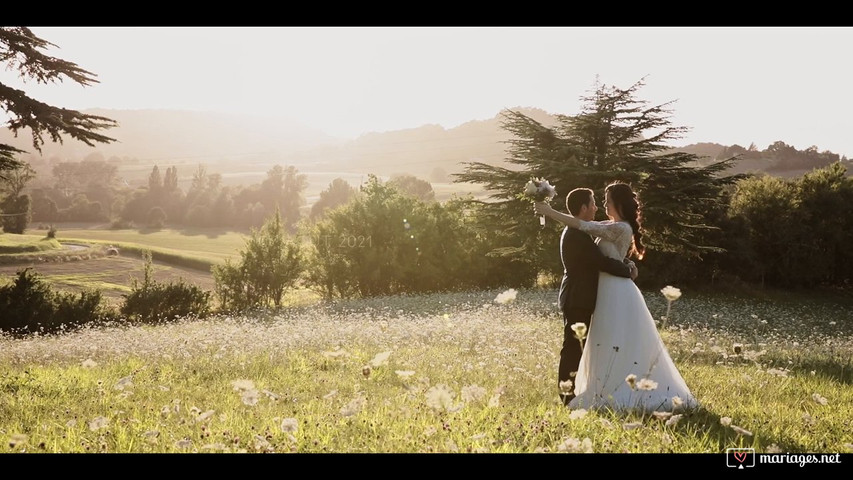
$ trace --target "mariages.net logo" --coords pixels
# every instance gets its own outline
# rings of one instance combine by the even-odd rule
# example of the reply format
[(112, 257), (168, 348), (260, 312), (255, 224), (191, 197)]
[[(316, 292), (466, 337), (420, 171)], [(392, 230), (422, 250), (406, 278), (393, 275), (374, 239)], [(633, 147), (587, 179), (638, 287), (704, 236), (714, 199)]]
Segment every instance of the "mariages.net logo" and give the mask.
[(728, 467), (742, 469), (755, 467), (755, 450), (752, 448), (728, 448), (726, 451), (726, 463)]

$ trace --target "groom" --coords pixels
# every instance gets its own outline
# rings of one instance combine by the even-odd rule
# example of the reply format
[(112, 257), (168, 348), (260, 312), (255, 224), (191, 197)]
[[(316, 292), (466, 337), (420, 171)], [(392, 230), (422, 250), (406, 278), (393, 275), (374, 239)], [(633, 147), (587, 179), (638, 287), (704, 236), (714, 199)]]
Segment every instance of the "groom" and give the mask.
[[(564, 269), (559, 295), (559, 305), (563, 314), (564, 324), (564, 335), (558, 374), (560, 383), (571, 379), (573, 385), (582, 353), (581, 346), (570, 325), (580, 322), (589, 328), (597, 297), (599, 271), (604, 271), (613, 275), (635, 279), (638, 273), (636, 267), (608, 257), (601, 253), (591, 236), (577, 229), (565, 227), (561, 235), (560, 253)], [(573, 216), (581, 220), (593, 221), (597, 210), (592, 189), (578, 188), (570, 192), (566, 198), (566, 207)], [(574, 387), (570, 388), (560, 388), (563, 403), (567, 406), (574, 396)]]

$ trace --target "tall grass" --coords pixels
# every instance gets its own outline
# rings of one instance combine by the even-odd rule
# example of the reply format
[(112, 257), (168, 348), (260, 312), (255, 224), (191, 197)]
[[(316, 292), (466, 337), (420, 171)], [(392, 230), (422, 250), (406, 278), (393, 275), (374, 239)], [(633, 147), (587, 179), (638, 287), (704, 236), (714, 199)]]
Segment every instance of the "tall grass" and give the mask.
[[(511, 304), (494, 303), (498, 291), (325, 302), (245, 317), (225, 316), (202, 321), (190, 319), (163, 326), (111, 326), (60, 336), (0, 340), (0, 439), (0, 451), (95, 452), (538, 452), (721, 452), (730, 447), (753, 447), (762, 452), (847, 452), (853, 445), (849, 425), (853, 412), (850, 366), (853, 342), (848, 336), (853, 310), (849, 305), (821, 304), (802, 311), (793, 304), (700, 296), (687, 292), (673, 305), (668, 328), (661, 333), (680, 371), (703, 407), (693, 411), (648, 415), (566, 410), (558, 401), (556, 375), (563, 326), (551, 291), (521, 291)], [(665, 314), (665, 302), (657, 292), (646, 296), (655, 317)]]

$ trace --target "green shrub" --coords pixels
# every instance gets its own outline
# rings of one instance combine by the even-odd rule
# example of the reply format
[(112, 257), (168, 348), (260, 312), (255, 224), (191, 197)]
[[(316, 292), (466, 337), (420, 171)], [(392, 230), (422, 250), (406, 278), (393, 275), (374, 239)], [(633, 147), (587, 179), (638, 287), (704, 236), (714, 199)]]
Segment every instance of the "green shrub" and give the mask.
[(100, 290), (85, 291), (77, 295), (69, 293), (56, 293), (29, 268), (17, 272), (17, 277), (12, 284), (0, 287), (0, 322), (0, 330), (15, 334), (40, 333), (52, 333), (71, 330), (84, 325), (98, 322), (109, 317), (110, 313), (103, 305)]
[(152, 266), (151, 253), (145, 252), (144, 280), (141, 284), (134, 279), (130, 294), (124, 295), (125, 300), (120, 309), (121, 313), (135, 320), (146, 322), (154, 322), (172, 320), (176, 318), (191, 316), (202, 318), (210, 314), (210, 292), (205, 291), (197, 286), (181, 281), (166, 283), (154, 281), (151, 277)]

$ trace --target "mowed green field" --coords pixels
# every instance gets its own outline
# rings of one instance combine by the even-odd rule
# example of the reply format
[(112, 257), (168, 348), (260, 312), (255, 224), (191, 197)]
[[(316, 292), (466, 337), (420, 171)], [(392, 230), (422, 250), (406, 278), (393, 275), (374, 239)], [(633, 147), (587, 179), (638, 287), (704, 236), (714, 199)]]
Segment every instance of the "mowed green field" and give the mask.
[(217, 263), (222, 263), (227, 259), (239, 259), (239, 250), (245, 246), (245, 241), (250, 235), (249, 231), (236, 231), (232, 230), (195, 228), (177, 229), (166, 228), (158, 230), (136, 229), (120, 229), (114, 230), (106, 228), (102, 225), (85, 227), (81, 226), (65, 227), (59, 223), (57, 236), (60, 240), (71, 242), (76, 240), (118, 244), (133, 244), (158, 250), (180, 254), (190, 257), (205, 258)]

